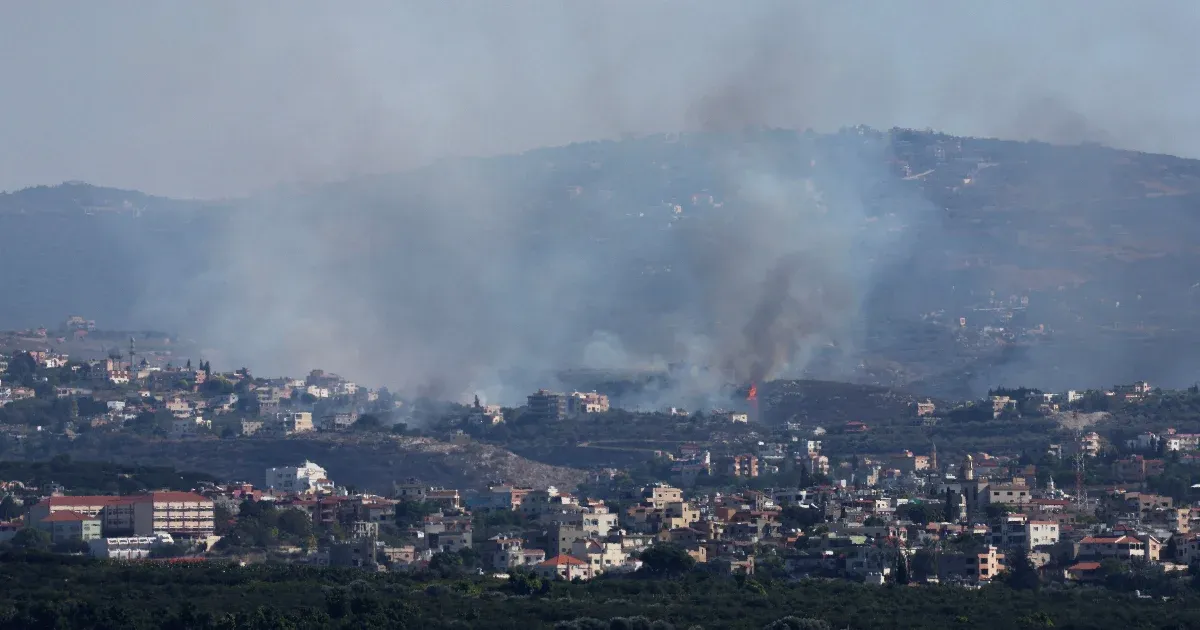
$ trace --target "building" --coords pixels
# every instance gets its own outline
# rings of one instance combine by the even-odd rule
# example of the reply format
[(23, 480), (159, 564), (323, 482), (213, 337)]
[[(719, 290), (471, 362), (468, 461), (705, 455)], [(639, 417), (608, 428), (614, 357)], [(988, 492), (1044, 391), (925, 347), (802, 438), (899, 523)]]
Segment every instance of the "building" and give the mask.
[(97, 538), (89, 541), (89, 552), (94, 557), (103, 559), (122, 560), (137, 560), (149, 557), (155, 547), (173, 544), (174, 540), (169, 534), (161, 533), (151, 536), (132, 536)]
[(939, 580), (961, 580), (971, 584), (986, 583), (1004, 570), (1005, 566), (1004, 562), (1005, 554), (999, 552), (995, 546), (989, 546), (981, 549), (966, 553), (952, 553), (941, 556), (939, 560)]
[(665, 484), (656, 484), (649, 487), (646, 493), (646, 502), (654, 508), (661, 510), (665, 510), (668, 505), (682, 502), (682, 491), (678, 488), (673, 487)]
[(214, 503), (212, 499), (190, 492), (159, 491), (133, 497), (133, 530), (137, 536), (148, 536), (163, 532), (179, 537), (196, 538), (211, 536), (214, 530)]
[(68, 510), (60, 510), (37, 521), (36, 527), (46, 532), (50, 535), (52, 543), (57, 544), (73, 542), (87, 542), (101, 537), (102, 533), (101, 519), (91, 514), (91, 516)]
[(545, 421), (559, 421), (565, 419), (568, 415), (569, 396), (542, 389), (527, 397), (526, 415), (533, 419)]
[(99, 521), (99, 532), (106, 536), (125, 535), (151, 536), (159, 532), (167, 532), (177, 536), (198, 537), (211, 535), (214, 528), (214, 502), (209, 498), (190, 492), (153, 492), (135, 496), (55, 496), (47, 498), (30, 509), (30, 523), (35, 526), (44, 521), (57, 522), (64, 521), (55, 516), (61, 513), (70, 513)]
[(759, 477), (759, 460), (757, 456), (748, 454), (730, 456), (726, 461), (726, 472), (731, 475), (737, 477)]
[(1146, 543), (1132, 536), (1112, 536), (1108, 537), (1092, 536), (1087, 536), (1078, 543), (1077, 557), (1093, 559), (1114, 558), (1125, 560), (1146, 559)]
[(330, 413), (322, 416), (319, 428), (324, 431), (337, 431), (346, 430), (353, 426), (358, 419), (359, 413), (352, 411), (344, 411), (340, 412)]
[(281, 415), (280, 419), (282, 431), (286, 434), (304, 433), (313, 431), (314, 427), (311, 412), (289, 412)]
[(608, 396), (594, 392), (573, 392), (568, 399), (568, 405), (567, 414), (574, 415), (598, 413), (603, 413), (610, 410), (610, 404)]
[(1076, 440), (1067, 443), (1065, 455), (1077, 455), (1081, 454), (1087, 457), (1096, 457), (1099, 453), (1101, 449), (1101, 437), (1095, 432), (1090, 432), (1081, 436)]
[(484, 549), (484, 557), (492, 569), (502, 571), (517, 567), (533, 567), (545, 560), (545, 551), (540, 549), (527, 549), (520, 538), (501, 536), (496, 536), (485, 542)]
[(560, 554), (536, 565), (535, 572), (540, 576), (547, 579), (557, 579), (569, 581), (575, 579), (587, 580), (593, 577), (592, 567), (589, 563), (569, 555)]
[(1030, 520), (1022, 515), (1012, 515), (1007, 517), (1004, 522), (992, 525), (991, 532), (991, 544), (1000, 549), (1023, 548), (1028, 551), (1057, 544), (1060, 537), (1060, 527), (1057, 522), (1045, 520)]
[(300, 466), (290, 466), (271, 468), (266, 471), (266, 488), (283, 492), (301, 494), (315, 491), (328, 483), (328, 478), (325, 469), (314, 463), (306, 460)]
[(1011, 483), (1001, 484), (990, 484), (985, 488), (986, 504), (1000, 504), (1012, 506), (1022, 506), (1028, 504), (1032, 501), (1032, 489), (1023, 483)]

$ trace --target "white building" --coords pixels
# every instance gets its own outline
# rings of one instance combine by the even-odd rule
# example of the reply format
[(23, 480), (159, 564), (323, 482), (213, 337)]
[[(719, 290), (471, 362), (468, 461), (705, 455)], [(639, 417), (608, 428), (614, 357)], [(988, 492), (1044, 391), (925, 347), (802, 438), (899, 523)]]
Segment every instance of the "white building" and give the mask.
[(170, 534), (163, 532), (150, 536), (135, 536), (99, 538), (88, 541), (90, 554), (94, 557), (103, 559), (124, 560), (135, 560), (149, 557), (151, 552), (155, 547), (173, 544), (174, 540)]
[(315, 490), (329, 483), (325, 469), (307, 460), (301, 465), (297, 466), (269, 468), (266, 472), (266, 488), (280, 491), (294, 493), (303, 493)]

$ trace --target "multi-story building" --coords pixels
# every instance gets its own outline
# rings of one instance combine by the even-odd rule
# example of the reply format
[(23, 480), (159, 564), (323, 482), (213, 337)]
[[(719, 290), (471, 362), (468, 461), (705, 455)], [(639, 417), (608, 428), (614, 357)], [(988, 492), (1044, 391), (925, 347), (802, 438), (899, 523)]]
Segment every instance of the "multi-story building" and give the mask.
[(725, 468), (727, 473), (736, 477), (759, 477), (759, 460), (757, 456), (748, 454), (730, 456), (726, 460), (726, 464)]
[(610, 404), (608, 396), (594, 392), (573, 392), (568, 399), (568, 406), (567, 413), (571, 415), (583, 414), (600, 413), (607, 412), (610, 408)]
[(71, 542), (86, 542), (101, 537), (102, 533), (101, 520), (95, 516), (90, 516), (67, 510), (62, 510), (49, 515), (37, 522), (36, 527), (48, 533), (53, 543), (57, 544)]
[(271, 468), (266, 471), (266, 488), (274, 490), (300, 494), (318, 490), (324, 485), (328, 484), (328, 478), (325, 469), (314, 463), (306, 460), (300, 466), (290, 466)]
[(57, 521), (55, 514), (66, 513), (80, 515), (97, 521), (100, 532), (107, 536), (133, 535), (148, 536), (161, 532), (187, 537), (197, 537), (211, 535), (214, 529), (214, 502), (209, 498), (190, 492), (153, 492), (135, 496), (95, 496), (49, 497), (30, 509), (30, 523), (35, 525), (46, 520)]
[(281, 415), (280, 420), (281, 428), (284, 433), (288, 435), (299, 433), (312, 432), (314, 428), (311, 412), (289, 412)]
[(678, 488), (659, 483), (649, 487), (646, 493), (646, 502), (656, 509), (665, 509), (669, 504), (682, 502), (682, 491)]
[(134, 534), (141, 536), (152, 535), (162, 531), (177, 537), (194, 538), (212, 535), (214, 530), (214, 500), (192, 492), (160, 491), (137, 496), (133, 503), (133, 512)]
[(548, 421), (559, 421), (568, 417), (568, 395), (557, 393), (542, 389), (527, 397), (526, 415), (535, 420)]
[(991, 534), (991, 544), (1001, 549), (1020, 548), (1031, 550), (1041, 547), (1051, 546), (1059, 542), (1060, 528), (1057, 522), (1045, 520), (1030, 520), (1022, 515), (1013, 515), (1006, 517), (1004, 522), (992, 525)]

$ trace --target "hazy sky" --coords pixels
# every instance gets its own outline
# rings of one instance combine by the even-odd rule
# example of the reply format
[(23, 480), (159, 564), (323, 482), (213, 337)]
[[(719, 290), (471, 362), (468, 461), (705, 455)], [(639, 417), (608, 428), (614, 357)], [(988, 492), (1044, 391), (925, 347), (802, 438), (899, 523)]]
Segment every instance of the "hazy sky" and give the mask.
[(75, 179), (172, 195), (203, 196), (239, 194), (282, 181), (336, 179), (359, 173), (395, 170), (448, 155), (507, 152), (576, 140), (727, 124), (757, 123), (823, 129), (858, 123), (938, 128), (955, 133), (1072, 141), (1094, 139), (1126, 147), (1200, 157), (1200, 84), (1194, 76), (1200, 53), (1200, 3), (1108, 1), (904, 2), (648, 2), (397, 2), (11, 2), (0, 5), (0, 190)]

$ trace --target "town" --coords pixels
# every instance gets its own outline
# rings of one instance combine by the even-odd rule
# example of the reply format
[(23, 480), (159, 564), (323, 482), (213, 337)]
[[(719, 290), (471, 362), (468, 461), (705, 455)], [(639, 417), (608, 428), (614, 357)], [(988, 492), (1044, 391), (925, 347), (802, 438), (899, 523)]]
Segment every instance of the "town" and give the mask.
[[(1162, 407), (1200, 399), (1198, 391), (1167, 392), (1139, 382), (1107, 389), (1046, 393), (1032, 389), (996, 389), (987, 399), (954, 403), (917, 399), (900, 413), (902, 426), (929, 434), (928, 448), (862, 452), (827, 447), (835, 437), (866, 437), (878, 428), (865, 421), (764, 423), (757, 401), (731, 401), (730, 410), (707, 410), (707, 439), (679, 439), (674, 448), (652, 448), (636, 466), (592, 466), (578, 487), (527, 487), (505, 479), (474, 487), (443, 487), (407, 477), (370, 490), (337, 483), (338, 473), (311, 461), (270, 461), (257, 479), (205, 479), (189, 487), (148, 487), (133, 493), (89, 494), (51, 479), (6, 479), (0, 536), (6, 546), (126, 561), (289, 563), (394, 572), (433, 571), (468, 572), (505, 579), (524, 574), (550, 580), (590, 580), (606, 574), (665, 574), (694, 566), (732, 575), (839, 578), (869, 584), (950, 584), (972, 589), (989, 584), (1101, 584), (1117, 588), (1146, 579), (1180, 579), (1200, 561), (1199, 432), (1112, 423), (1118, 411), (1143, 417)], [(14, 351), (0, 362), (0, 432), (16, 446), (48, 435), (67, 442), (91, 433), (139, 434), (167, 441), (289, 439), (334, 432), (388, 434), (418, 431), (395, 419), (405, 404), (384, 390), (373, 390), (316, 369), (303, 378), (255, 378), (247, 368), (219, 374), (204, 360), (176, 365), (128, 352), (86, 361), (52, 351)], [(480, 403), (447, 406), (424, 431), (467, 440), (517, 420), (547, 435), (571, 422), (594, 423), (615, 411), (604, 393), (539, 390), (517, 409)], [(1012, 424), (1031, 416), (1064, 420), (1041, 449), (986, 452), (957, 446), (938, 454), (938, 428), (951, 423)], [(671, 408), (643, 416), (656, 421), (694, 423), (698, 414)], [(66, 323), (85, 331), (90, 324), (74, 317)]]

